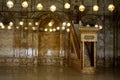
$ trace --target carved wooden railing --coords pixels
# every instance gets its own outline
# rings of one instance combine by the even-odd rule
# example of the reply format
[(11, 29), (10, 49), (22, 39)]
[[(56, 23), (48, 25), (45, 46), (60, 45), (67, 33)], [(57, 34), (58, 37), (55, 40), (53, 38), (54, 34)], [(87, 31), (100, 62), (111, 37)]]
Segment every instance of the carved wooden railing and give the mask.
[(74, 26), (72, 22), (71, 23), (71, 41), (73, 45), (75, 52), (77, 55), (78, 59), (80, 59), (80, 40), (79, 36), (78, 36)]

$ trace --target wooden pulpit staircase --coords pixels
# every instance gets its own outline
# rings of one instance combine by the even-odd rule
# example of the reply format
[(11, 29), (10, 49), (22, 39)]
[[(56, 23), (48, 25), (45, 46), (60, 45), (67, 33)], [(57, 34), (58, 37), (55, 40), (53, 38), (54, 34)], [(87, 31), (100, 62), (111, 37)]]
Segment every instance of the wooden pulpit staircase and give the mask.
[(76, 54), (78, 60), (79, 58), (79, 63), (77, 63), (81, 66), (78, 67), (80, 71), (81, 70), (83, 72), (88, 72), (92, 73), (90, 72), (95, 72), (96, 68), (96, 54), (97, 50), (96, 52), (97, 38), (97, 33), (99, 29), (99, 28), (94, 27), (90, 27), (89, 25), (89, 27), (80, 25), (78, 23), (78, 26), (75, 26), (71, 21), (72, 26), (71, 24), (71, 28), (70, 37), (71, 45), (73, 48), (75, 54)]

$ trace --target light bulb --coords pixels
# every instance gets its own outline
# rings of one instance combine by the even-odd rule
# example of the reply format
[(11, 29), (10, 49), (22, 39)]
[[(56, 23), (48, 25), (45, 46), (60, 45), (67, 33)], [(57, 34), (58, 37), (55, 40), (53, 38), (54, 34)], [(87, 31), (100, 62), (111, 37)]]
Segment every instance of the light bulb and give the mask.
[(100, 29), (104, 28), (100, 25), (99, 28)]
[(3, 24), (4, 23), (0, 22), (0, 26), (3, 26)]
[(31, 28), (34, 30), (36, 30), (36, 28), (34, 27)]
[(64, 22), (63, 21), (62, 26), (66, 26), (66, 22)]
[(96, 24), (95, 27), (96, 28), (100, 27)]
[(67, 25), (68, 27), (72, 25), (68, 22)]
[(112, 12), (113, 10), (114, 12), (115, 6), (113, 4), (109, 4), (108, 6), (108, 10)]
[(48, 26), (50, 26), (51, 28), (52, 25), (51, 21), (50, 23), (49, 21)]
[(55, 12), (56, 10), (56, 6), (55, 5), (51, 5), (50, 10), (50, 11)]
[(44, 31), (47, 32), (48, 30), (49, 29), (45, 28)]
[(54, 33), (56, 30), (54, 27), (53, 29)]
[(70, 32), (70, 29), (68, 28), (65, 30), (68, 32)]
[(29, 28), (26, 27), (23, 29), (27, 30)]
[(12, 8), (14, 5), (13, 1), (9, 0), (8, 2), (7, 0), (7, 6), (8, 8)]
[(59, 30), (60, 30), (60, 29), (59, 25), (56, 29)]
[(1, 28), (4, 29), (5, 27), (6, 26), (2, 25)]
[(80, 5), (79, 8), (79, 9), (82, 13), (85, 9), (85, 6), (84, 5)]
[(48, 24), (48, 26), (51, 26), (49, 27), (53, 26), (54, 22), (52, 19)]
[(35, 22), (35, 25), (38, 26), (40, 24), (37, 22)]
[(30, 22), (27, 24), (30, 26), (32, 26), (32, 23)]
[(38, 11), (39, 10), (42, 10), (43, 9), (43, 5), (40, 3), (38, 3), (36, 7)]
[(65, 3), (64, 7), (65, 9), (69, 9), (70, 8), (70, 4), (69, 3)]
[(11, 29), (11, 26), (8, 26), (8, 29)]
[(93, 11), (98, 11), (99, 10), (99, 6), (98, 5), (94, 5), (93, 7)]
[(22, 5), (23, 8), (27, 8), (28, 6), (28, 2), (27, 1), (23, 1), (22, 4)]
[(62, 30), (65, 30), (65, 26), (64, 27), (63, 25)]
[(11, 22), (10, 21), (9, 26), (13, 26), (13, 22)]
[(22, 26), (23, 25), (23, 21), (21, 21), (18, 23)]
[(87, 23), (86, 27), (90, 27), (89, 23), (88, 25)]
[(54, 30), (50, 29), (48, 30), (51, 32)]
[(19, 26), (16, 26), (16, 29), (19, 29)]

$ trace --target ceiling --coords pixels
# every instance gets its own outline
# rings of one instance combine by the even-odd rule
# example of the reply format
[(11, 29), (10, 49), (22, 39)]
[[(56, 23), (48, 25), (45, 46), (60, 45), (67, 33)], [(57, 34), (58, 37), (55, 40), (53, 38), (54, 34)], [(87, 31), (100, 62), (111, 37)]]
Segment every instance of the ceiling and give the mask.
[[(68, 20), (67, 11), (65, 13), (64, 9), (63, 4), (64, 6), (64, 0), (56, 0), (58, 1), (54, 0), (27, 0), (29, 5), (28, 8), (23, 8), (21, 5), (21, 3), (25, 0), (12, 0), (14, 3), (14, 7), (10, 9), (6, 6), (6, 4), (8, 0), (0, 0), (0, 21), (4, 23), (4, 24), (8, 24), (10, 21), (15, 22), (13, 23), (17, 25), (19, 22), (19, 21), (23, 20), (21, 21), (27, 21), (27, 22), (31, 21), (33, 22), (38, 21), (42, 22), (42, 26), (50, 21), (49, 19), (52, 19), (56, 21), (56, 24), (60, 25), (59, 24), (58, 22), (62, 22), (66, 20)], [(57, 11), (55, 12), (54, 13), (49, 10), (49, 7), (53, 4), (57, 6)], [(44, 8), (43, 9), (42, 11), (38, 11), (36, 8), (36, 6), (38, 3), (42, 3)], [(40, 20), (45, 20), (43, 21)]]
[[(108, 0), (110, 1), (106, 0), (27, 0), (29, 5), (28, 8), (22, 8), (21, 3), (25, 0), (12, 0), (14, 3), (14, 7), (10, 9), (6, 6), (6, 2), (9, 0), (0, 0), (0, 22), (1, 20), (4, 24), (8, 24), (11, 21), (13, 21), (15, 25), (18, 25), (18, 22), (22, 20), (25, 21), (29, 22), (30, 21), (34, 21), (32, 22), (39, 21), (41, 24), (41, 26), (45, 26), (49, 23), (50, 19), (53, 19), (55, 22), (55, 26), (59, 25), (63, 22), (66, 21), (70, 21), (70, 19), (74, 20), (75, 19), (79, 16), (81, 15), (84, 17), (80, 18), (84, 21), (85, 24), (90, 23), (95, 24), (99, 17), (100, 18), (104, 15), (106, 15), (110, 13), (108, 12), (106, 7), (107, 7), (109, 3), (113, 3), (113, 0)], [(81, 13), (80, 12), (79, 10), (76, 10), (75, 6), (79, 6), (81, 3), (85, 5), (86, 7), (86, 8), (85, 12)], [(95, 3), (96, 4), (100, 5), (100, 11), (98, 12), (94, 12), (92, 11), (92, 7)], [(44, 10), (39, 11), (36, 9), (36, 5), (39, 3), (42, 3), (44, 8), (42, 9)], [(55, 12), (51, 12), (49, 9), (49, 8), (52, 4), (56, 5), (57, 9)], [(71, 4), (71, 8), (68, 10), (64, 8), (64, 6), (65, 2), (69, 2)]]

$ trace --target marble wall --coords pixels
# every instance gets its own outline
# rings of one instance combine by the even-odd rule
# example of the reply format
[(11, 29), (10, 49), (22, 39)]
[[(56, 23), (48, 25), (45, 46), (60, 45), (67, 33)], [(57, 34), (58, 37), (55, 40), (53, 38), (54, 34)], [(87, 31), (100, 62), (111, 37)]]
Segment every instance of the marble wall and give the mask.
[(67, 43), (66, 43), (65, 39), (67, 39), (67, 38), (64, 34), (66, 33), (55, 32), (42, 32), (34, 31), (30, 29), (26, 30), (24, 28), (20, 28), (20, 29), (5, 30), (0, 30), (0, 61), (0, 65), (38, 65), (36, 64), (45, 65), (62, 65), (64, 64), (63, 60), (66, 52), (67, 48), (65, 48)]
[(41, 56), (39, 57), (44, 56), (54, 56), (58, 57), (60, 54), (60, 33), (58, 32), (51, 33), (49, 32), (40, 32), (39, 35), (39, 52), (38, 56)]
[[(22, 30), (24, 29), (18, 30), (2, 30), (1, 28), (0, 33), (0, 63), (3, 64), (5, 63), (3, 62), (14, 62), (19, 65), (29, 65), (26, 63), (32, 64), (36, 63), (44, 64), (49, 63), (53, 65), (55, 64), (59, 65), (60, 64), (64, 64), (63, 58), (64, 56), (64, 60), (67, 59), (65, 60), (69, 59), (70, 63), (68, 63), (66, 60), (66, 63), (76, 65), (79, 65), (76, 67), (80, 67), (80, 61), (81, 60), (77, 59), (76, 54), (70, 52), (69, 47), (73, 43), (68, 43), (69, 39), (70, 39), (66, 33), (52, 32), (53, 33), (47, 32), (41, 32), (29, 30)], [(110, 23), (110, 19), (108, 18), (106, 18), (104, 22), (104, 25), (102, 30), (98, 32), (97, 52), (97, 66), (108, 67), (109, 67), (113, 66), (114, 60), (114, 30), (113, 32), (114, 27)], [(120, 54), (116, 54), (118, 58), (120, 56)], [(120, 38), (118, 36), (118, 43), (119, 43)], [(120, 46), (118, 45), (118, 53), (120, 49), (119, 48)], [(116, 59), (119, 61), (119, 58)], [(37, 61), (38, 59), (38, 63)], [(69, 58), (70, 57), (72, 58)]]
[(0, 57), (13, 57), (14, 53), (13, 52), (13, 46), (14, 42), (13, 41), (14, 35), (13, 34), (13, 30), (0, 30)]
[(37, 31), (25, 30), (16, 30), (14, 31), (15, 35), (14, 33), (14, 38), (15, 44), (14, 42), (15, 53), (15, 57), (26, 58), (32, 58), (36, 56), (37, 56), (38, 52), (37, 54), (38, 50), (38, 35)]
[(27, 30), (21, 29), (12, 29), (10, 30), (6, 29), (2, 29), (4, 30), (0, 30), (0, 38), (1, 36), (0, 41), (0, 65), (32, 65), (37, 64), (36, 59), (37, 54), (38, 50), (38, 36), (36, 31)]
[(60, 32), (39, 32), (39, 45), (38, 58), (38, 62), (39, 60), (38, 64), (43, 65), (59, 65), (61, 60), (60, 55)]
[(113, 27), (111, 22), (110, 24), (110, 19), (108, 18), (106, 18), (104, 23), (105, 23), (102, 30), (100, 31), (99, 31), (98, 35), (97, 50), (97, 64), (98, 66), (107, 67), (112, 67), (113, 65), (113, 59), (114, 55), (113, 57), (114, 53), (114, 41), (113, 43), (114, 38), (113, 35), (114, 37), (113, 31), (114, 27)]

